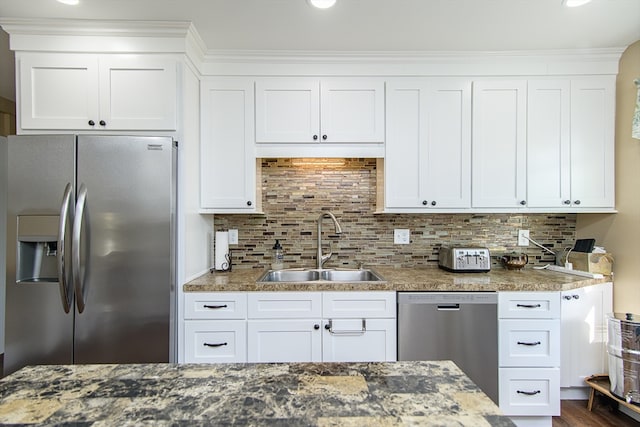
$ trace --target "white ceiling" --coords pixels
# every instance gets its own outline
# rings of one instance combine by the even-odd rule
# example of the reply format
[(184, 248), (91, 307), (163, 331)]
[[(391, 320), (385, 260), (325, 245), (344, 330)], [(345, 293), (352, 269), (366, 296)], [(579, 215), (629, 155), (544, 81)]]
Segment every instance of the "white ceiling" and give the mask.
[(336, 6), (325, 11), (312, 8), (303, 0), (80, 0), (79, 6), (66, 6), (53, 0), (0, 0), (0, 18), (58, 18), (192, 21), (209, 50), (280, 50), (337, 51), (497, 51), (624, 47), (640, 39), (640, 0), (598, 0), (579, 8), (564, 8), (559, 0), (337, 0)]

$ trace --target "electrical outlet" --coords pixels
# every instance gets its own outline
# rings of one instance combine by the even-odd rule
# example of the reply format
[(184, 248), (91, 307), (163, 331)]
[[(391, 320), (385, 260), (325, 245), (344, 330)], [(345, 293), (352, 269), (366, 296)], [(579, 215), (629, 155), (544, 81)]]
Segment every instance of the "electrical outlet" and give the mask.
[(231, 244), (238, 244), (238, 230), (236, 229), (231, 229), (229, 230), (228, 231), (228, 243)]
[(394, 244), (409, 244), (410, 242), (410, 230), (408, 229), (394, 229)]
[(518, 246), (529, 246), (529, 230), (519, 230), (518, 233)]

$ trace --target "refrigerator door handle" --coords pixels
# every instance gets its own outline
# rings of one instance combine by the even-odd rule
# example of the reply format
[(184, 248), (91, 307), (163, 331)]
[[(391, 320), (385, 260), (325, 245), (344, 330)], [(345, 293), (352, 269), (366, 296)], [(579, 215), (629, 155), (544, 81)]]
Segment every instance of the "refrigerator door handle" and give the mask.
[(69, 313), (71, 308), (73, 295), (71, 285), (67, 280), (65, 241), (69, 218), (73, 217), (74, 206), (72, 198), (73, 190), (71, 183), (67, 183), (65, 188), (62, 202), (60, 212), (57, 248), (57, 264), (59, 288), (62, 301), (62, 305), (65, 313)]
[(73, 223), (72, 236), (72, 273), (76, 299), (77, 308), (79, 313), (83, 313), (85, 306), (84, 283), (83, 272), (80, 267), (80, 243), (82, 224), (84, 216), (84, 211), (86, 204), (87, 190), (85, 185), (81, 184), (78, 193), (76, 208), (76, 212)]

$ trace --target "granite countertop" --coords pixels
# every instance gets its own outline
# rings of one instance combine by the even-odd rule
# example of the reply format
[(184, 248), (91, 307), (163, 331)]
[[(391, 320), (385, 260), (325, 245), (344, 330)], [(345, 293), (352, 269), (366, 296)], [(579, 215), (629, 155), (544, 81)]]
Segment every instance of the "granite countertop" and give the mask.
[(151, 425), (156, 426), (379, 426), (419, 426), (442, 425), (477, 426), (514, 426), (511, 420), (500, 413), (499, 409), (452, 361), (431, 362), (250, 364), (178, 365), (173, 364), (41, 366), (26, 367), (0, 381), (0, 424), (38, 425), (109, 426)]
[(217, 272), (205, 274), (183, 285), (184, 292), (249, 291), (361, 291), (379, 290), (402, 291), (564, 291), (611, 281), (611, 278), (593, 279), (564, 273), (528, 268), (517, 271), (512, 271), (501, 268), (495, 268), (486, 273), (451, 273), (438, 268), (429, 267), (419, 268), (397, 268), (380, 266), (371, 268), (386, 278), (385, 282), (344, 283), (320, 281), (303, 283), (257, 283), (256, 281), (266, 270), (256, 269), (235, 270), (231, 272)]

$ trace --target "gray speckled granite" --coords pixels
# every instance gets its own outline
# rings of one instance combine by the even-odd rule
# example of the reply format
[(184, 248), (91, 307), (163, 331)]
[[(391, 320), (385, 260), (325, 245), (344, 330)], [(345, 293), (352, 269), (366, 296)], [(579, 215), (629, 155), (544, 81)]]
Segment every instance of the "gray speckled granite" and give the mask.
[(257, 283), (256, 280), (266, 271), (259, 269), (249, 269), (230, 272), (216, 272), (203, 275), (185, 284), (183, 288), (185, 292), (246, 291), (322, 291), (333, 290), (337, 291), (372, 290), (413, 291), (563, 291), (611, 281), (611, 278), (593, 279), (563, 273), (526, 268), (519, 271), (512, 271), (500, 268), (494, 269), (487, 273), (452, 273), (436, 268), (409, 268), (375, 267), (374, 269), (385, 278), (387, 282), (339, 283), (335, 282), (281, 283)]
[(511, 420), (450, 361), (431, 362), (351, 363), (176, 365), (169, 364), (44, 366), (27, 367), (0, 381), (0, 421), (1, 425), (118, 426), (312, 426), (513, 426)]

